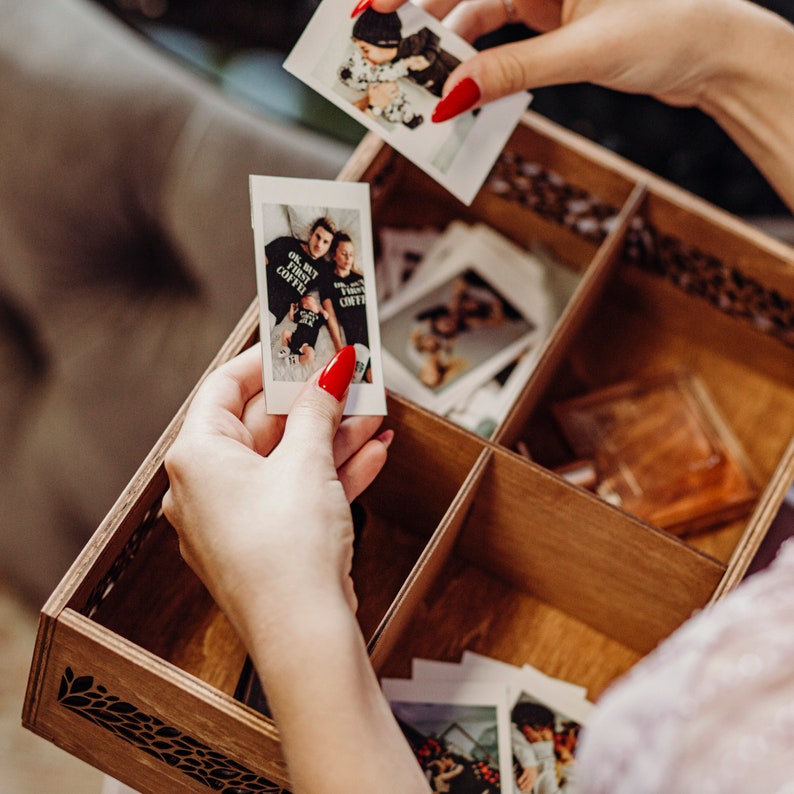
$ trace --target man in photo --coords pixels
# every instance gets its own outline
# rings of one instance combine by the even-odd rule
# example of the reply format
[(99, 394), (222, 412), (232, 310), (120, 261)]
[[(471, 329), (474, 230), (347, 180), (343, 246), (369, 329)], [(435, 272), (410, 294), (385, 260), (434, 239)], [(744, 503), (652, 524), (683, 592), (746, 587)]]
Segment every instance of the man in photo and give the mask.
[(419, 67), (412, 66), (406, 78), (437, 97), (441, 97), (443, 87), (450, 73), (460, 64), (460, 60), (440, 47), (440, 37), (427, 27), (423, 27), (418, 31), (401, 39), (397, 49), (396, 58), (408, 61)]
[(266, 278), (271, 331), (287, 316), (292, 305), (296, 303), (316, 285), (323, 268), (322, 260), (330, 248), (336, 230), (332, 221), (325, 216), (315, 220), (311, 227), (308, 240), (304, 242), (290, 236), (276, 238), (265, 246)]

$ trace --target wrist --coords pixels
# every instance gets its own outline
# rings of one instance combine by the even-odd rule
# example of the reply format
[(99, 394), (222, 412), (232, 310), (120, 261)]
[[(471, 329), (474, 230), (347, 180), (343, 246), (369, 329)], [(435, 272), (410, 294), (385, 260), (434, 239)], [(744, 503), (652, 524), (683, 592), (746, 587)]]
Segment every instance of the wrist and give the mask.
[[(352, 658), (361, 655), (360, 664), (368, 663), (365, 645), (357, 619), (344, 600), (323, 598), (316, 600), (297, 598), (288, 606), (281, 604), (269, 604), (262, 607), (256, 619), (249, 620), (241, 637), (266, 690), (277, 720), (283, 698), (301, 700), (306, 694), (305, 686), (313, 675), (330, 675), (337, 666), (336, 675), (340, 675)], [(300, 681), (303, 692), (293, 691), (293, 686), (297, 691), (296, 681)], [(324, 666), (318, 663), (318, 653), (325, 659)]]
[(368, 656), (365, 642), (356, 618), (343, 600), (314, 602), (308, 611), (284, 626), (283, 634), (261, 641), (250, 651), (278, 728), (294, 791), (319, 791), (334, 794), (355, 790), (389, 792), (427, 792), (426, 781), (383, 695)]
[(300, 583), (296, 578), (290, 578), (282, 588), (275, 583), (268, 587), (261, 587), (248, 599), (238, 598), (228, 616), (247, 648), (253, 654), (258, 646), (271, 648), (287, 644), (297, 643), (301, 637), (310, 636), (316, 631), (318, 625), (339, 626), (350, 620), (355, 621), (355, 616), (341, 585), (333, 584), (322, 586), (318, 583)]
[(708, 78), (704, 80), (697, 104), (699, 108), (716, 120), (751, 159), (789, 206), (794, 206), (794, 161), (791, 157), (790, 131), (794, 123), (794, 106), (791, 76), (794, 72), (794, 26), (775, 13), (745, 0), (737, 0), (734, 13), (722, 24), (723, 33), (713, 49), (713, 64)]

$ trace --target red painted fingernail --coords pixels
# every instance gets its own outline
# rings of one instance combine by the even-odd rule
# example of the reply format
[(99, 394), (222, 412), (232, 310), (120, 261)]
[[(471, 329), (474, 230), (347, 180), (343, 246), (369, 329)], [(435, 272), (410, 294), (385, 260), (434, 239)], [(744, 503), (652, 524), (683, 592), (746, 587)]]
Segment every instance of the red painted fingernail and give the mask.
[(342, 401), (353, 377), (356, 361), (355, 349), (351, 344), (337, 352), (323, 370), (317, 382), (318, 387), (330, 393), (337, 401)]
[(360, 0), (353, 10), (351, 14), (351, 18), (355, 18), (357, 16), (362, 12), (372, 5), (373, 0)]
[(452, 118), (472, 108), (481, 98), (480, 88), (472, 78), (466, 77), (454, 86), (450, 92), (437, 104), (431, 118), (434, 123), (442, 122)]

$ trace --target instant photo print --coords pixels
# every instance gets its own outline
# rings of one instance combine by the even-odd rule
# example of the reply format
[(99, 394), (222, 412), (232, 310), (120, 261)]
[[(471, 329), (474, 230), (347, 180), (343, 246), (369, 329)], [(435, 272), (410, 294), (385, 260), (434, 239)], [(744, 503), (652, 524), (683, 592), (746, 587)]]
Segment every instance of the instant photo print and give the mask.
[(470, 205), (531, 99), (529, 94), (523, 91), (438, 124), (430, 120), (440, 96), (445, 81), (456, 65), (476, 54), (476, 50), (429, 14), (408, 2), (397, 11), (383, 15), (369, 8), (352, 20), (353, 0), (323, 0), (283, 65), (287, 70), (373, 132), (439, 182), (464, 203)]
[(286, 414), (305, 381), (329, 362), (341, 345), (354, 345), (357, 362), (344, 413), (349, 414), (385, 415), (386, 407), (377, 310), (368, 184), (251, 175), (250, 186), (263, 359), (263, 386), (268, 414)]
[(574, 790), (576, 771), (575, 755), (580, 732), (592, 709), (585, 689), (566, 681), (550, 677), (530, 665), (519, 667), (466, 650), (459, 663), (416, 658), (412, 660), (412, 682), (417, 686), (432, 687), (436, 682), (448, 686), (453, 682), (463, 684), (501, 684), (506, 687), (510, 716), (510, 730), (515, 788), (506, 785), (505, 791), (561, 792)]
[(527, 270), (525, 260), (487, 243), (460, 224), (450, 227), (448, 236), (438, 242), (407, 286), (397, 295), (381, 307), (381, 331), (384, 372), (388, 387), (407, 396), (428, 408), (442, 414), (453, 408), (523, 354), (546, 338), (549, 326), (549, 301), (540, 286), (544, 274)]
[(435, 786), (434, 780), (456, 771), (460, 790), (485, 791), (494, 794), (512, 792), (511, 784), (504, 785), (503, 781), (510, 781), (512, 770), (509, 709), (506, 688), (499, 684), (487, 682), (421, 682), (399, 679), (382, 679), (382, 688), (396, 719), (434, 791), (444, 790)]

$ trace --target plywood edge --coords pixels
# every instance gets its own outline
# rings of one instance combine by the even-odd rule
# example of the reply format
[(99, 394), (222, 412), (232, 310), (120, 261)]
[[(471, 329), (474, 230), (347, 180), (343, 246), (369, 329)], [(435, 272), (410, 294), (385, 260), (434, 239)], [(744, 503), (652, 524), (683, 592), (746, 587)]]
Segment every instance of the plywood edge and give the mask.
[(24, 727), (34, 732), (39, 733), (37, 717), (46, 670), (55, 629), (55, 619), (45, 614), (40, 614), (37, 632), (28, 679), (22, 713), (22, 723)]
[(712, 603), (723, 597), (739, 584), (747, 571), (782, 503), (794, 477), (794, 439), (792, 439), (774, 473), (763, 492), (748, 522), (748, 527), (729, 561), (727, 570), (712, 598)]

